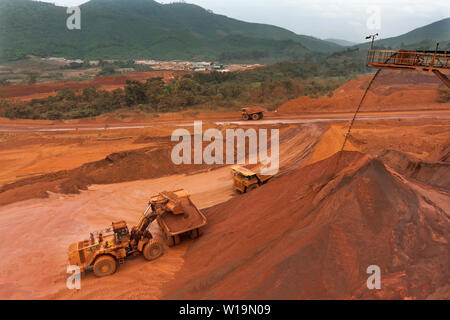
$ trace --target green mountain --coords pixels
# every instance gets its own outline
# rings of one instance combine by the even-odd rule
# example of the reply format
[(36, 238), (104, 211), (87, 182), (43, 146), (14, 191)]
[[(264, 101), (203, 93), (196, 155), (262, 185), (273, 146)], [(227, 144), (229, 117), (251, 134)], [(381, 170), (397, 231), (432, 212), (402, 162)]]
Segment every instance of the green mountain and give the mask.
[(270, 61), (321, 53), (328, 53), (341, 50), (339, 45), (311, 37), (296, 34), (285, 29), (269, 25), (244, 22), (213, 13), (198, 6), (184, 3), (161, 4), (152, 0), (93, 0), (81, 5), (81, 30), (67, 30), (66, 25), (67, 14), (66, 8), (47, 3), (28, 0), (0, 0), (0, 59), (18, 59), (30, 54), (40, 56), (61, 56), (69, 58), (86, 58), (91, 59), (122, 58), (183, 59), (233, 61)]
[[(423, 50), (435, 48), (437, 42), (439, 42), (441, 50), (450, 50), (450, 18), (447, 18), (413, 30), (405, 34), (395, 37), (377, 40), (375, 42), (375, 47), (380, 47), (396, 49), (418, 49)], [(368, 49), (370, 46), (370, 42), (368, 42), (357, 46), (363, 49)]]
[(347, 47), (356, 45), (357, 43), (341, 39), (339, 39), (329, 38), (324, 40), (326, 41), (340, 45), (340, 46)]

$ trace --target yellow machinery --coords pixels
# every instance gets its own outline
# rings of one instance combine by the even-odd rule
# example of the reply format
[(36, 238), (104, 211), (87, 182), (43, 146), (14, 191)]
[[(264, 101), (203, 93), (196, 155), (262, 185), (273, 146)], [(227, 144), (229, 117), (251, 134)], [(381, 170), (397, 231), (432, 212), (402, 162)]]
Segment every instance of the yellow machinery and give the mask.
[(234, 166), (231, 168), (234, 184), (234, 189), (241, 193), (245, 193), (255, 189), (269, 181), (274, 175), (261, 175), (241, 166)]
[(259, 120), (263, 119), (264, 115), (264, 112), (268, 110), (265, 109), (260, 107), (247, 107), (241, 109), (242, 117), (242, 119), (246, 121), (249, 120)]
[(191, 200), (188, 192), (184, 190), (179, 190), (171, 192), (163, 192), (151, 198), (150, 203), (157, 214), (157, 221), (162, 231), (168, 246), (170, 247), (178, 245), (184, 236), (193, 239), (200, 237), (201, 229), (207, 224), (207, 220), (203, 213), (197, 208)]
[(178, 190), (173, 192), (162, 192), (156, 196), (152, 197), (147, 208), (135, 226), (130, 231), (125, 221), (116, 222), (110, 227), (101, 231), (92, 232), (89, 239), (72, 244), (69, 248), (69, 264), (79, 266), (81, 273), (92, 267), (95, 275), (99, 277), (107, 276), (115, 273), (118, 265), (123, 264), (128, 257), (142, 254), (149, 261), (159, 258), (164, 252), (164, 245), (158, 240), (153, 238), (149, 230), (150, 225), (156, 220), (161, 227), (167, 242), (169, 246), (180, 244), (181, 236), (188, 234), (193, 240), (200, 235), (200, 228), (206, 225), (206, 218), (191, 201), (188, 193), (184, 190)]
[(153, 239), (152, 234), (148, 231), (148, 227), (157, 218), (157, 214), (151, 210), (151, 204), (141, 217), (138, 223), (134, 226), (130, 232), (125, 221), (116, 222), (110, 227), (100, 231), (90, 233), (90, 239), (82, 241), (72, 244), (69, 248), (69, 264), (79, 266), (81, 273), (92, 267), (95, 275), (99, 277), (108, 276), (116, 272), (118, 264), (124, 264), (127, 257), (142, 254), (148, 260), (154, 260), (160, 257), (164, 253), (164, 249), (162, 243), (156, 239)]

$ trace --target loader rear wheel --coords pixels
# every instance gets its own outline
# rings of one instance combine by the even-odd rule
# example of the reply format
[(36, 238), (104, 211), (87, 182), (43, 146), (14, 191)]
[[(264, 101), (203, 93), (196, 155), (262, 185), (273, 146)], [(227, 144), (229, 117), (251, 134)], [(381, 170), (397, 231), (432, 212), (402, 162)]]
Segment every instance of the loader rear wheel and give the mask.
[(245, 121), (249, 120), (249, 115), (247, 114), (243, 114), (242, 117), (243, 120)]
[(101, 256), (95, 261), (93, 269), (94, 273), (97, 277), (103, 277), (111, 275), (115, 273), (117, 266), (116, 260), (113, 257), (109, 256)]
[(143, 251), (144, 258), (150, 261), (154, 260), (158, 258), (163, 254), (164, 250), (163, 246), (160, 241), (156, 240), (157, 239), (152, 239), (144, 246)]
[(253, 120), (259, 120), (260, 118), (260, 114), (253, 114), (252, 117)]

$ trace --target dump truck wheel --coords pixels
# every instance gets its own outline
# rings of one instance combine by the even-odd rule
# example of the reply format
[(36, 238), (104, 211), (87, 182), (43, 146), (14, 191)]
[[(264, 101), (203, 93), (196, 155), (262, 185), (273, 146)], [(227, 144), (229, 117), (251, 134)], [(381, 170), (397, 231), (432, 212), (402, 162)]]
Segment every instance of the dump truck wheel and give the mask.
[(153, 239), (152, 239), (145, 245), (143, 251), (144, 258), (150, 261), (154, 260), (158, 258), (164, 253), (164, 249), (163, 246), (159, 240)]
[(247, 188), (247, 192), (250, 192), (258, 188), (258, 185), (256, 184), (254, 184), (252, 185)]
[(95, 261), (93, 269), (94, 273), (97, 277), (103, 277), (111, 275), (115, 273), (117, 266), (116, 260), (113, 257), (109, 256), (101, 256)]
[(166, 242), (169, 247), (171, 247), (175, 246), (175, 240), (173, 236), (167, 236), (166, 238)]
[(250, 120), (249, 119), (249, 115), (247, 114), (243, 114), (242, 117), (244, 121)]
[(192, 230), (190, 235), (191, 239), (195, 239), (199, 237), (199, 229), (195, 229), (193, 230)]
[(253, 114), (252, 117), (253, 120), (259, 120), (260, 119), (260, 115), (258, 114)]
[(181, 243), (181, 239), (180, 235), (175, 235), (174, 238), (175, 245), (179, 245)]
[(261, 116), (258, 118), (263, 119), (264, 118), (264, 114), (262, 113), (258, 114)]

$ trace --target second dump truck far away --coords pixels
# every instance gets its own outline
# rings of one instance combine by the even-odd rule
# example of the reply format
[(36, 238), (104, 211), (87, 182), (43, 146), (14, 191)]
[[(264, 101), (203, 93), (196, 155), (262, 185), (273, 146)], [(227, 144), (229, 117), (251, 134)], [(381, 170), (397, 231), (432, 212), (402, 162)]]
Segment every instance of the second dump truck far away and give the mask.
[(243, 120), (247, 121), (248, 120), (258, 120), (263, 119), (264, 115), (265, 109), (260, 107), (245, 107), (247, 108), (242, 108), (242, 116)]
[(231, 169), (233, 177), (234, 185), (234, 189), (241, 193), (245, 193), (255, 189), (269, 181), (274, 175), (262, 175), (254, 172), (246, 168), (239, 166), (233, 166)]
[(200, 235), (200, 228), (206, 225), (206, 218), (195, 206), (191, 201), (188, 193), (184, 190), (178, 190), (173, 192), (162, 192), (158, 195), (151, 198), (149, 205), (137, 224), (130, 231), (125, 221), (112, 223), (112, 227), (90, 234), (90, 239), (72, 244), (69, 249), (69, 264), (79, 266), (81, 273), (92, 267), (95, 275), (99, 277), (109, 276), (115, 272), (119, 264), (123, 264), (128, 257), (142, 254), (148, 260), (154, 260), (160, 257), (164, 252), (164, 246), (159, 240), (154, 239), (148, 228), (156, 219), (161, 228), (169, 246), (179, 244), (183, 235), (189, 235), (193, 240)]

